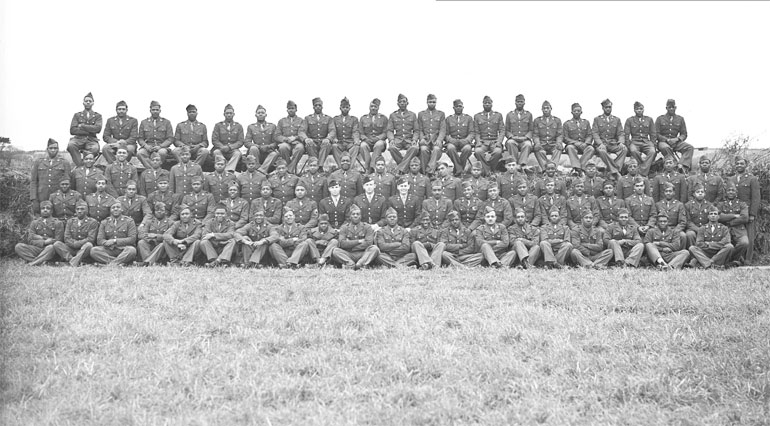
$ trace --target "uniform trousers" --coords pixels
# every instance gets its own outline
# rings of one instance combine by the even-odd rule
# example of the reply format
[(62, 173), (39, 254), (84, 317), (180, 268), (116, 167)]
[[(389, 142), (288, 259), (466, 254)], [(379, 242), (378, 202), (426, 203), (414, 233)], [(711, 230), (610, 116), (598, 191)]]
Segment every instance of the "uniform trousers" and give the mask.
[[(297, 167), (300, 159), (305, 151), (305, 146), (300, 142), (295, 142), (291, 144), (285, 142), (278, 145), (278, 150), (282, 158), (288, 163), (287, 167), (287, 171), (293, 174), (297, 174)], [(320, 161), (318, 165), (321, 165)]]
[(531, 153), (533, 148), (533, 144), (530, 140), (526, 140), (522, 142), (518, 142), (512, 139), (510, 139), (506, 142), (506, 146), (509, 154), (516, 160), (518, 165), (524, 166), (527, 165)]
[(727, 244), (726, 246), (720, 249), (702, 248), (695, 246), (690, 247), (689, 252), (702, 267), (708, 268), (714, 265), (718, 265), (723, 266), (729, 258), (734, 247), (732, 244)]
[[(640, 175), (647, 177), (650, 169), (656, 157), (656, 150), (652, 142), (646, 141), (632, 141), (628, 147), (628, 154), (635, 159), (636, 159), (640, 167)], [(641, 155), (645, 155), (644, 159)]]
[[(150, 155), (151, 155), (150, 151), (145, 148), (140, 148), (137, 152), (137, 157), (147, 170), (152, 168), (150, 161)], [(169, 153), (169, 150), (166, 148), (160, 148), (157, 152), (159, 155), (161, 160), (161, 164), (165, 164)]]
[(674, 156), (674, 153), (677, 152), (682, 154), (679, 160), (679, 164), (687, 168), (688, 170), (691, 169), (694, 150), (693, 146), (686, 142), (680, 141), (670, 144), (667, 142), (661, 141), (658, 145), (658, 149), (664, 157), (669, 155)]
[[(412, 158), (413, 158), (419, 153), (419, 146), (413, 146), (411, 142), (403, 141), (394, 141), (388, 149), (388, 150), (397, 165), (396, 169), (402, 173), (408, 168)], [(403, 155), (401, 153), (402, 149), (406, 151)]]
[[(566, 151), (570, 161), (571, 168), (585, 169), (587, 164), (594, 156), (595, 150), (593, 146), (583, 142), (577, 142), (566, 145)], [(579, 158), (578, 154), (583, 154)]]
[(613, 253), (614, 262), (625, 262), (625, 264), (637, 267), (639, 264), (641, 257), (644, 252), (644, 244), (640, 242), (632, 245), (628, 244), (621, 244), (616, 240), (609, 240), (608, 247)]
[(170, 260), (175, 261), (180, 261), (188, 263), (192, 263), (197, 252), (198, 252), (200, 244), (200, 240), (196, 240), (189, 244), (184, 251), (180, 250), (178, 246), (172, 243), (164, 242), (164, 249)]
[(372, 172), (374, 168), (372, 163), (372, 158), (376, 159), (380, 157), (386, 148), (386, 142), (383, 140), (379, 140), (375, 142), (370, 144), (369, 142), (361, 142), (360, 147), (360, 152), (363, 159), (365, 168), (367, 173)]
[(91, 249), (93, 248), (93, 244), (89, 242), (84, 243), (80, 248), (74, 248), (63, 242), (56, 241), (53, 246), (60, 258), (68, 262), (71, 266), (75, 267), (79, 266), (82, 261), (89, 258)]
[(298, 265), (308, 252), (309, 248), (308, 239), (307, 240), (297, 243), (294, 247), (282, 247), (278, 242), (270, 244), (269, 251), (272, 256), (279, 266), (293, 265), (294, 266)]
[(597, 252), (591, 252), (587, 255), (577, 249), (573, 249), (570, 256), (573, 263), (578, 266), (584, 267), (588, 267), (596, 265), (607, 266), (609, 262), (613, 257), (613, 253), (611, 249), (607, 249)]
[(220, 241), (212, 239), (205, 240), (201, 240), (199, 246), (200, 250), (203, 252), (209, 262), (210, 262), (216, 259), (223, 262), (229, 262), (231, 261), (236, 242), (235, 239), (231, 239)]
[(317, 242), (312, 240), (308, 240), (308, 250), (311, 258), (316, 261), (321, 258), (327, 259), (327, 260), (331, 258), (332, 252), (335, 248), (338, 248), (339, 244), (337, 239), (332, 239), (327, 242), (326, 245), (321, 245), (323, 248), (323, 252), (321, 253), (318, 246)]
[(407, 266), (417, 265), (420, 266), (426, 264), (432, 265), (437, 267), (441, 265), (442, 257), (445, 247), (445, 243), (440, 242), (435, 244), (429, 254), (429, 252), (421, 241), (414, 241), (411, 245), (412, 252), (407, 254), (400, 259), (397, 263)]
[[(502, 157), (502, 148), (497, 145), (496, 140), (481, 140), (475, 150), (475, 156), (482, 164), (482, 168), (486, 176), (492, 171), (496, 171), (500, 160)], [(487, 160), (487, 153), (489, 157)]]
[(116, 264), (114, 265), (122, 264), (127, 265), (134, 261), (137, 253), (136, 248), (132, 246), (114, 247), (96, 246), (90, 250), (90, 256), (95, 262), (103, 264)]
[(541, 254), (541, 249), (539, 244), (532, 243), (528, 248), (526, 243), (520, 240), (515, 240), (512, 245), (513, 249), (507, 252), (500, 260), (502, 265), (508, 267), (512, 266), (518, 260), (520, 265), (526, 260), (530, 265), (534, 265), (538, 260)]
[(57, 253), (53, 244), (41, 248), (33, 245), (22, 243), (16, 243), (15, 250), (16, 254), (31, 265), (35, 266), (40, 265), (46, 262), (54, 259)]
[[(455, 143), (447, 142), (445, 146), (447, 155), (453, 163), (455, 175), (460, 175), (464, 170), (467, 165), (468, 160), (473, 152), (473, 148), (469, 142), (463, 143)], [(458, 150), (461, 153), (458, 155)]]
[(558, 165), (560, 162), (560, 158), (562, 153), (563, 145), (564, 144), (552, 142), (554, 143), (546, 143), (535, 145), (533, 149), (536, 159), (541, 169), (545, 170), (546, 163), (548, 162), (547, 154), (551, 154), (551, 161)]
[(690, 254), (688, 250), (671, 251), (663, 253), (660, 252), (659, 248), (651, 243), (647, 243), (645, 246), (648, 259), (654, 264), (657, 264), (659, 259), (663, 259), (669, 266), (675, 269), (681, 269), (689, 257)]
[(359, 267), (368, 266), (381, 255), (379, 248), (375, 245), (373, 245), (362, 251), (349, 251), (339, 248), (334, 248), (331, 253), (331, 258), (335, 261), (347, 267), (352, 267), (355, 265)]
[(83, 164), (82, 157), (83, 157), (82, 153), (90, 153), (94, 155), (94, 157), (98, 156), (100, 149), (99, 139), (82, 136), (76, 136), (71, 138), (66, 149), (70, 155), (75, 167), (81, 166)]
[[(566, 265), (566, 261), (570, 255), (573, 248), (572, 244), (570, 242), (564, 241), (554, 244), (547, 241), (540, 241), (540, 247), (545, 263), (558, 263), (561, 265)], [(554, 250), (556, 250), (556, 254), (554, 254)]]
[(141, 261), (153, 265), (166, 257), (165, 245), (161, 242), (142, 240), (137, 243), (137, 249), (139, 257)]
[(450, 252), (444, 251), (442, 254), (442, 263), (447, 264), (454, 267), (476, 267), (480, 265), (484, 259), (483, 255), (481, 253), (477, 253), (462, 255), (456, 255)]
[[(600, 144), (596, 151), (598, 155), (612, 174), (619, 174), (625, 162), (628, 151), (627, 147), (623, 144), (615, 142), (616, 143)], [(617, 154), (614, 161), (610, 156), (610, 154)]]

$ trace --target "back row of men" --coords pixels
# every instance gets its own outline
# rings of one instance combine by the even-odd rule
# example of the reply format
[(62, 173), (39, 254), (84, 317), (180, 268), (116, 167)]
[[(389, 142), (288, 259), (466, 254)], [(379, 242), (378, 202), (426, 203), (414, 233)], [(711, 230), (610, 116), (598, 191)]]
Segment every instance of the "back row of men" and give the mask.
[[(564, 122), (553, 115), (549, 101), (542, 103), (542, 116), (535, 118), (525, 107), (524, 95), (516, 96), (516, 108), (505, 116), (492, 109), (493, 101), (488, 95), (482, 100), (483, 110), (473, 116), (463, 113), (464, 105), (460, 99), (453, 101), (454, 114), (448, 115), (436, 109), (436, 96), (427, 95), (427, 109), (416, 114), (408, 109), (408, 99), (403, 94), (397, 97), (398, 109), (388, 117), (379, 113), (380, 99), (373, 99), (369, 105), (369, 113), (358, 118), (349, 114), (351, 106), (346, 97), (340, 103), (340, 115), (332, 117), (323, 113), (323, 101), (319, 98), (312, 99), (313, 113), (303, 118), (297, 116), (297, 105), (292, 101), (287, 102), (287, 115), (275, 124), (267, 122), (267, 110), (259, 105), (256, 110), (256, 122), (245, 127), (234, 121), (234, 108), (228, 104), (224, 109), (224, 120), (216, 124), (211, 134), (211, 151), (206, 125), (197, 121), (197, 107), (187, 105), (187, 119), (173, 127), (170, 121), (160, 116), (161, 106), (156, 100), (150, 103), (150, 117), (140, 121), (127, 115), (127, 104), (121, 100), (116, 107), (117, 115), (108, 119), (104, 127), (101, 114), (92, 110), (94, 99), (90, 93), (83, 98), (84, 110), (73, 115), (70, 128), (71, 138), (67, 148), (76, 166), (81, 166), (83, 153), (103, 154), (108, 163), (115, 162), (118, 147), (125, 147), (130, 157), (136, 155), (145, 168), (152, 168), (151, 154), (158, 153), (162, 164), (172, 155), (178, 163), (183, 147), (189, 148), (191, 159), (201, 165), (206, 164), (210, 155), (222, 155), (227, 161), (225, 170), (235, 171), (243, 154), (251, 155), (258, 160), (259, 170), (267, 173), (279, 156), (286, 161), (290, 173), (295, 173), (303, 153), (316, 157), (322, 167), (330, 153), (339, 167), (344, 152), (366, 172), (373, 172), (373, 161), (387, 150), (403, 174), (413, 158), (419, 158), (421, 172), (432, 176), (444, 151), (450, 159), (456, 176), (466, 171), (471, 155), (482, 164), (484, 175), (496, 172), (504, 153), (514, 159), (518, 167), (524, 168), (533, 153), (542, 170), (549, 160), (558, 164), (562, 153), (566, 153), (576, 174), (581, 174), (594, 156), (598, 156), (611, 174), (618, 176), (628, 155), (639, 163), (641, 175), (646, 177), (658, 151), (665, 156), (680, 154), (678, 169), (685, 174), (691, 167), (693, 147), (686, 142), (687, 130), (684, 118), (676, 113), (675, 100), (666, 101), (666, 112), (654, 121), (644, 114), (644, 106), (637, 101), (634, 105), (634, 115), (623, 122), (612, 114), (612, 102), (608, 99), (601, 102), (603, 113), (591, 122), (582, 118), (582, 107), (576, 103), (571, 106), (572, 118)], [(100, 146), (98, 135), (103, 128), (104, 147)]]

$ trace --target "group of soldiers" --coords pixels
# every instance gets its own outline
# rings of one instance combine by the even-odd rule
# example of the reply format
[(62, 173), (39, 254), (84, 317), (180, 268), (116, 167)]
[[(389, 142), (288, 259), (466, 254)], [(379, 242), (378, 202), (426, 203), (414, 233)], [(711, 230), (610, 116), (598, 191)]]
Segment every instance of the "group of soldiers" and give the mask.
[[(227, 105), (224, 121), (216, 124), (212, 134), (213, 152), (209, 152), (206, 126), (196, 120), (197, 108), (188, 105), (188, 120), (178, 124), (173, 134), (156, 101), (151, 104), (151, 116), (138, 124), (122, 101), (117, 104), (118, 115), (107, 120), (102, 148), (96, 136), (102, 126), (101, 116), (91, 110), (93, 96), (84, 97), (84, 110), (73, 117), (68, 149), (76, 168), (60, 156), (57, 141), (49, 139), (46, 156), (33, 164), (30, 195), (37, 218), (31, 223), (29, 244), (17, 244), (18, 255), (32, 264), (60, 261), (76, 266), (86, 261), (102, 264), (191, 264), (294, 267), (331, 264), (355, 269), (376, 265), (405, 265), (428, 269), (441, 266), (544, 267), (637, 267), (648, 264), (664, 269), (685, 267), (724, 268), (751, 262), (755, 218), (759, 208), (758, 179), (747, 172), (746, 159), (735, 160), (735, 175), (725, 180), (711, 170), (711, 160), (701, 157), (698, 170), (690, 172), (692, 147), (685, 143), (686, 129), (673, 101), (667, 103), (668, 112), (653, 123), (639, 104), (623, 129), (608, 100), (602, 103), (605, 115), (595, 118), (593, 127), (580, 117), (581, 107), (573, 104), (573, 119), (562, 124), (545, 101), (542, 116), (533, 120), (520, 94), (506, 120), (491, 110), (492, 100), (485, 96), (484, 111), (472, 118), (462, 113), (462, 101), (454, 101), (455, 114), (448, 117), (435, 109), (435, 96), (428, 96), (428, 109), (417, 114), (406, 111), (407, 98), (399, 94), (398, 109), (388, 118), (378, 113), (379, 100), (371, 101), (370, 113), (359, 120), (350, 116), (347, 98), (340, 103), (341, 115), (333, 118), (323, 114), (321, 99), (313, 99), (314, 114), (302, 119), (296, 116), (296, 105), (289, 101), (288, 115), (275, 125), (265, 122), (266, 110), (260, 105), (244, 139), (243, 126), (232, 121), (234, 109)], [(664, 170), (652, 179), (646, 177), (657, 150), (664, 154)], [(572, 176), (559, 175), (557, 166), (562, 149), (571, 157)], [(532, 152), (543, 170), (542, 176), (526, 165)], [(330, 152), (338, 166), (328, 173), (321, 168)], [(607, 170), (602, 177), (592, 157), (596, 151)], [(208, 157), (213, 158), (214, 171), (202, 172)], [(103, 169), (94, 164), (100, 151), (107, 163)], [(395, 164), (390, 170), (383, 155), (387, 149)], [(307, 151), (308, 156), (298, 173), (299, 158)], [(445, 151), (452, 163), (439, 161)], [(176, 163), (167, 170), (170, 152)], [(142, 166), (128, 160), (135, 155)], [(237, 173), (240, 160), (246, 167)], [(506, 170), (498, 171), (498, 160)]]

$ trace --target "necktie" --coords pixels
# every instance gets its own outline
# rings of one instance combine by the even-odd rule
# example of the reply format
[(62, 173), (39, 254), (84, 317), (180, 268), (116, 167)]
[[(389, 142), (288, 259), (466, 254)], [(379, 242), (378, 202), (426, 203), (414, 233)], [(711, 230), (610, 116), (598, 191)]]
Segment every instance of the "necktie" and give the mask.
[(119, 125), (122, 126), (122, 119), (119, 119)]

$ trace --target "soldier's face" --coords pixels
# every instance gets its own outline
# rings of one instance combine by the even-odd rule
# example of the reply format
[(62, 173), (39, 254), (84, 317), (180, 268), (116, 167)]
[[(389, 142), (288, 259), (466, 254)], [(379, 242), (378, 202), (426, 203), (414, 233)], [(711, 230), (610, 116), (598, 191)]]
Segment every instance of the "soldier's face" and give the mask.
[(264, 109), (260, 109), (256, 110), (255, 116), (259, 122), (265, 121), (266, 117), (266, 110)]
[(745, 172), (747, 165), (746, 161), (741, 159), (735, 162), (735, 169), (737, 173), (741, 174)]
[(578, 107), (573, 108), (571, 112), (574, 119), (578, 119), (581, 117), (582, 113), (582, 108), (578, 106)]
[(191, 183), (192, 190), (197, 193), (198, 191), (199, 193), (202, 187), (202, 183), (199, 181), (195, 181)]
[(638, 195), (639, 195), (643, 194), (644, 190), (644, 183), (640, 182), (634, 184), (634, 192)]
[(705, 198), (705, 190), (701, 188), (698, 189), (694, 191), (694, 196), (696, 200), (701, 201)]
[(289, 117), (294, 117), (296, 114), (297, 110), (296, 106), (289, 106), (291, 107), (287, 107), (287, 113)]
[(116, 158), (118, 162), (123, 162), (126, 160), (127, 156), (128, 155), (126, 150), (121, 148), (122, 149), (118, 149), (116, 153)]
[(295, 194), (296, 198), (300, 199), (304, 198), (306, 194), (306, 190), (305, 188), (301, 186), (297, 186), (296, 188), (295, 186)]
[(317, 162), (312, 162), (314, 163), (308, 163), (307, 168), (309, 173), (311, 174), (315, 174), (319, 170), (319, 166)]
[(431, 99), (427, 100), (427, 106), (429, 110), (434, 110), (436, 106), (437, 100), (435, 99)]
[(169, 184), (169, 182), (164, 180), (165, 181), (158, 181), (157, 184), (158, 188), (161, 192), (165, 192), (168, 188)]
[(295, 220), (295, 216), (293, 212), (289, 211), (287, 211), (284, 215), (284, 223), (289, 224), (289, 225), (293, 224)]
[(80, 220), (84, 219), (87, 213), (87, 206), (83, 205), (78, 205), (80, 206), (76, 206), (75, 211), (76, 215)]
[(415, 174), (419, 173), (420, 169), (420, 163), (418, 162), (412, 162), (414, 163), (410, 163), (410, 171), (414, 174)]
[(517, 166), (515, 162), (509, 162), (505, 164), (506, 171), (512, 174), (515, 172), (516, 166)]
[(313, 104), (313, 109), (315, 114), (321, 114), (323, 109), (323, 105), (321, 102), (317, 102)]
[(446, 166), (442, 164), (443, 165), (439, 165), (436, 170), (437, 170), (439, 176), (444, 177), (447, 175), (447, 168)]
[(59, 147), (57, 143), (52, 144), (48, 145), (46, 150), (49, 156), (49, 158), (54, 158), (58, 155), (59, 149)]
[(421, 226), (424, 228), (429, 228), (431, 225), (431, 221), (430, 217), (423, 217), (421, 220)]
[(137, 191), (137, 189), (136, 185), (128, 185), (125, 190), (125, 193), (128, 198), (132, 198), (136, 195)]
[(98, 180), (96, 183), (96, 188), (98, 192), (102, 192), (105, 190), (106, 186), (106, 181), (104, 180)]
[(158, 118), (161, 111), (161, 110), (160, 106), (152, 106), (150, 109), (150, 111), (152, 118)]
[(472, 167), (471, 171), (471, 175), (475, 178), (479, 178), (480, 177), (482, 172), (481, 168), (476, 167)]
[(367, 194), (370, 194), (374, 192), (376, 186), (374, 182), (373, 181), (369, 181), (365, 183), (364, 182), (363, 187), (364, 189)]
[(583, 183), (578, 183), (573, 186), (573, 187), (575, 194), (579, 196), (582, 195), (583, 195), (584, 191), (585, 188)]
[(391, 214), (386, 216), (386, 220), (388, 225), (392, 227), (397, 225), (397, 215), (395, 214)]
[[(253, 161), (250, 161), (246, 163), (247, 169), (250, 172), (254, 172), (256, 169), (257, 163)], [(221, 172), (223, 169), (224, 171), (224, 162), (222, 162), (221, 171), (220, 169), (216, 169)], [(215, 168), (217, 167), (215, 164)]]
[(220, 208), (215, 210), (214, 215), (217, 222), (223, 222), (225, 218), (227, 213), (225, 209)]
[(499, 189), (495, 186), (491, 186), (488, 190), (488, 198), (492, 200), (496, 200), (498, 197), (499, 193)]
[(657, 218), (657, 223), (658, 227), (661, 231), (665, 231), (667, 228), (668, 222), (668, 218), (664, 216), (661, 216)]
[(670, 115), (674, 115), (676, 110), (676, 106), (672, 105), (667, 105), (666, 108), (667, 114)]
[(462, 103), (459, 103), (453, 106), (453, 107), (455, 114), (460, 115), (463, 113), (464, 107)]
[(622, 213), (618, 215), (618, 221), (621, 226), (624, 226), (628, 223), (629, 219), (629, 215), (626, 213)]
[(339, 196), (341, 189), (340, 185), (335, 185), (328, 188), (331, 195), (335, 197)]
[(228, 195), (231, 199), (235, 199), (237, 198), (239, 194), (238, 193), (239, 191), (237, 187), (230, 187), (228, 190)]
[(262, 211), (258, 211), (260, 212), (255, 213), (254, 220), (254, 222), (258, 224), (262, 224), (264, 221), (264, 214)]
[(526, 217), (524, 213), (522, 212), (520, 212), (516, 214), (515, 220), (517, 224), (521, 226), (525, 224), (526, 222)]
[(711, 163), (710, 160), (703, 160), (699, 162), (699, 164), (700, 168), (703, 173), (707, 173), (710, 171), (710, 167)]
[(594, 165), (588, 165), (586, 168), (586, 175), (590, 177), (594, 177), (596, 175), (597, 171), (596, 166)]
[(185, 223), (189, 222), (189, 221), (191, 217), (191, 212), (189, 209), (185, 209), (181, 211), (180, 210), (179, 216), (181, 221)]
[(122, 105), (117, 107), (116, 106), (116, 110), (117, 116), (122, 118), (126, 116), (127, 112), (127, 107)]
[(471, 199), (473, 195), (474, 191), (473, 187), (471, 186), (465, 186), (463, 189), (463, 193), (466, 198)]
[(156, 218), (161, 220), (165, 218), (166, 214), (166, 210), (164, 206), (163, 208), (156, 208), (154, 212), (154, 215)]
[(554, 182), (549, 182), (545, 184), (546, 193), (551, 194), (554, 192), (555, 185)]
[(632, 175), (636, 175), (636, 174), (638, 170), (638, 164), (634, 163), (636, 162), (630, 162), (632, 163), (627, 163), (627, 169), (629, 174)]
[(187, 111), (187, 116), (189, 121), (196, 121), (197, 117), (197, 113), (198, 114), (196, 109), (192, 109)]
[(409, 184), (408, 182), (404, 182), (404, 183), (399, 184), (397, 188), (401, 194), (406, 194), (409, 190)]
[[(224, 172), (225, 166), (225, 162), (223, 161), (217, 161), (215, 164), (215, 170), (220, 173)], [(189, 158), (189, 152), (187, 160), (186, 161), (184, 157), (185, 156), (181, 155), (179, 156), (182, 157), (184, 163), (185, 162), (190, 159)], [(254, 164), (254, 168), (255, 167), (255, 163), (250, 164)], [(248, 165), (247, 163), (247, 167), (248, 169)]]
[(64, 180), (60, 182), (59, 187), (60, 185), (60, 189), (63, 193), (67, 193), (69, 191), (70, 187), (70, 182), (66, 180)]
[(272, 192), (272, 188), (268, 186), (262, 186), (261, 189), (261, 193), (262, 197), (267, 198), (271, 196)]
[(450, 220), (450, 225), (455, 229), (459, 228), (461, 225), (461, 219), (457, 216), (456, 216), (451, 219)]
[(234, 114), (234, 110), (230, 109), (226, 109), (224, 113), (225, 121), (230, 122), (233, 120)]
[(516, 109), (521, 110), (522, 110), (525, 104), (525, 100), (523, 99), (516, 99), (515, 102)]
[(113, 204), (110, 208), (110, 212), (113, 217), (118, 217), (122, 214), (123, 210), (121, 205), (117, 203)]
[[(83, 160), (86, 167), (89, 168), (93, 167), (93, 166), (95, 160), (93, 155), (91, 154), (89, 154), (85, 156)], [(57, 147), (57, 151), (58, 153), (58, 149)]]
[(161, 158), (158, 156), (154, 156), (150, 158), (151, 167), (154, 169), (156, 169), (160, 168), (161, 164)]
[(376, 172), (381, 174), (385, 172), (385, 162), (383, 161), (379, 161), (375, 164), (375, 168)]
[(591, 227), (593, 222), (593, 218), (592, 214), (587, 214), (583, 216), (582, 221), (583, 225), (588, 228), (589, 227)]
[(286, 174), (287, 170), (287, 166), (282, 164), (277, 166), (275, 170), (277, 175), (282, 176), (283, 176)]
[(485, 214), (484, 218), (487, 225), (492, 225), (496, 223), (496, 213), (493, 211)]
[(379, 107), (378, 105), (374, 103), (370, 103), (369, 108), (370, 113), (371, 115), (375, 115), (378, 114)]
[(605, 115), (610, 115), (612, 111), (612, 104), (607, 104), (602, 107), (602, 108)]
[(546, 166), (546, 170), (545, 171), (547, 175), (553, 177), (556, 173), (556, 165), (552, 163), (550, 163)]
[(674, 167), (675, 164), (673, 159), (669, 158), (664, 161), (664, 169), (667, 171), (671, 171), (675, 168)]
[(45, 218), (50, 217), (52, 212), (52, 206), (48, 204), (44, 204), (46, 205), (41, 205), (40, 209), (41, 211), (41, 216)]
[(547, 117), (551, 115), (551, 109), (552, 109), (550, 105), (543, 105), (542, 108), (543, 115)]
[(549, 219), (552, 224), (554, 224), (558, 223), (560, 219), (560, 215), (558, 211), (553, 211), (549, 213)]
[(614, 196), (614, 186), (612, 185), (605, 185), (603, 191), (604, 195), (608, 197), (611, 197), (613, 194)]
[(528, 188), (527, 184), (526, 183), (522, 183), (517, 186), (517, 190), (519, 195), (524, 196), (527, 194)]
[(491, 100), (485, 100), (487, 101), (483, 101), (483, 108), (485, 112), (490, 112), (493, 104)]
[(718, 222), (719, 216), (719, 212), (717, 211), (709, 211), (708, 216), (709, 222), (715, 223)]
[(359, 210), (352, 210), (350, 214), (351, 221), (354, 223), (359, 223), (361, 219), (361, 214)]
[(399, 98), (397, 102), (398, 108), (402, 110), (405, 110), (408, 105), (408, 100), (405, 98)]
[(665, 188), (664, 193), (665, 198), (668, 200), (672, 200), (674, 195), (674, 189), (672, 188)]
[(432, 195), (433, 195), (435, 199), (440, 199), (443, 193), (443, 189), (441, 188), (434, 188), (436, 187), (432, 188)]
[(642, 117), (644, 112), (644, 107), (642, 106), (638, 106), (634, 108), (634, 111), (637, 117)]
[(351, 159), (348, 157), (343, 157), (340, 161), (340, 165), (343, 170), (349, 170), (351, 165)]
[(731, 186), (726, 189), (726, 195), (728, 199), (732, 200), (736, 198), (737, 196), (737, 189), (733, 186)]
[(346, 116), (349, 114), (350, 110), (350, 106), (346, 105), (342, 106), (340, 106), (341, 115)]
[(83, 100), (83, 105), (86, 110), (90, 110), (94, 103), (94, 101), (93, 99), (89, 97), (85, 97)]

